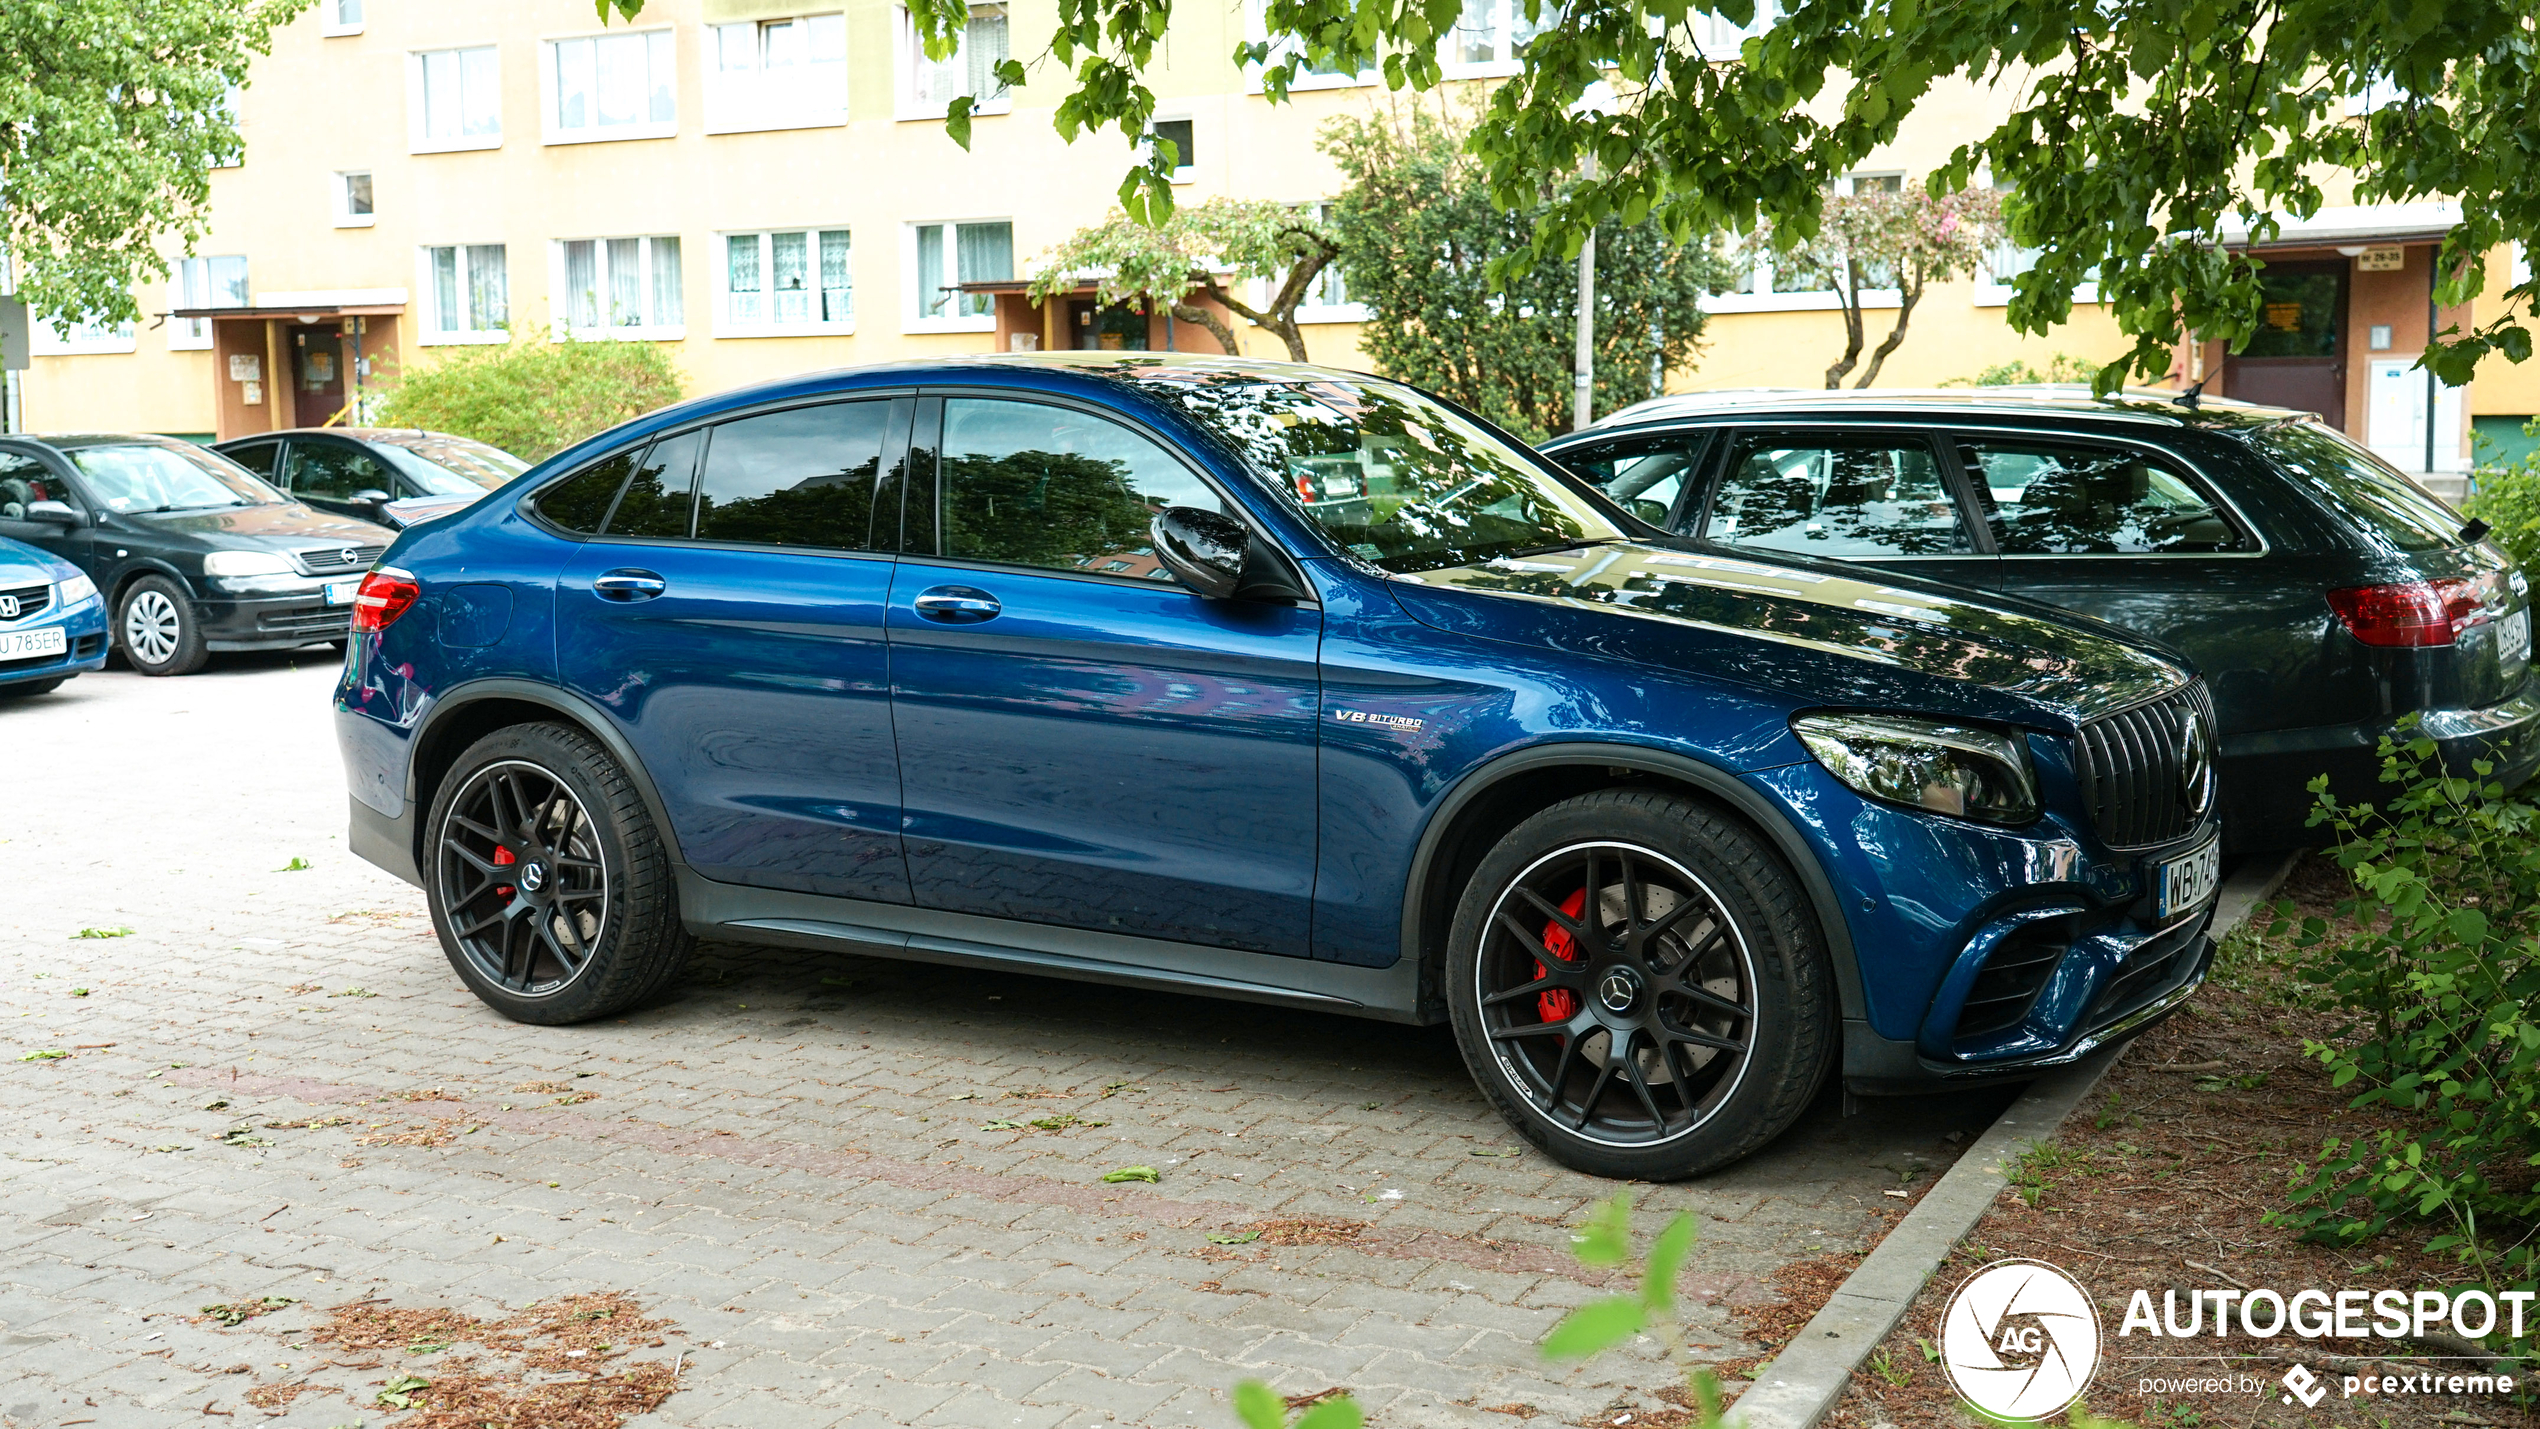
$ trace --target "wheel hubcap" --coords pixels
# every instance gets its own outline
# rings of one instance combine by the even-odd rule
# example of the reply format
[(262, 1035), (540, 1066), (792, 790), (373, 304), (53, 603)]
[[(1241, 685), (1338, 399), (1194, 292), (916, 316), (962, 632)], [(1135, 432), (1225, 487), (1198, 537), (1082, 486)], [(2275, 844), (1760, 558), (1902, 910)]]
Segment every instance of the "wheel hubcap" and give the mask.
[(1575, 1134), (1609, 1145), (1651, 1145), (1684, 1136), (1709, 1120), (1736, 1090), (1750, 1061), (1755, 1025), (1755, 973), (1744, 937), (1708, 886), (1681, 864), (1651, 849), (1616, 843), (1590, 843), (1555, 851), (1523, 871), (1503, 890), (1486, 927), (1475, 970), (1482, 1021), (1497, 1061), (1510, 1080), (1540, 1111)]
[(159, 590), (147, 589), (136, 594), (127, 605), (123, 631), (128, 652), (147, 663), (160, 664), (169, 660), (176, 650), (181, 630), (179, 613), (172, 602)]
[(503, 761), (476, 772), (451, 803), (438, 842), (437, 886), (449, 927), (462, 952), (483, 976), (518, 996), (549, 996), (570, 984), (589, 966), (610, 926), (610, 886), (596, 826), (581, 802), (556, 774), (526, 761)]

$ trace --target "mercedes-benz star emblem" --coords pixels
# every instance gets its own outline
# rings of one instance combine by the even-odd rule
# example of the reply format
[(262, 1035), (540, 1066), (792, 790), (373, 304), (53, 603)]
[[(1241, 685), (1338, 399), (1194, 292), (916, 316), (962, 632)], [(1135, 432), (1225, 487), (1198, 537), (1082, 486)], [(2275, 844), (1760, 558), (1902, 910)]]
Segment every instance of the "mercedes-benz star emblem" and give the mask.
[(14, 595), (0, 595), (0, 620), (14, 620), (21, 614), (21, 600)]
[(1618, 967), (1607, 972), (1598, 984), (1598, 998), (1609, 1011), (1619, 1014), (1626, 1012), (1633, 1006), (1639, 990), (1638, 980), (1629, 969)]
[(535, 862), (525, 865), (520, 876), (520, 885), (526, 891), (534, 893), (541, 889), (545, 877), (543, 867)]
[(2180, 775), (2180, 794), (2191, 815), (2200, 818), (2208, 811), (2214, 792), (2214, 783), (2210, 737), (2202, 720), (2192, 717), (2186, 723), (2181, 754)]

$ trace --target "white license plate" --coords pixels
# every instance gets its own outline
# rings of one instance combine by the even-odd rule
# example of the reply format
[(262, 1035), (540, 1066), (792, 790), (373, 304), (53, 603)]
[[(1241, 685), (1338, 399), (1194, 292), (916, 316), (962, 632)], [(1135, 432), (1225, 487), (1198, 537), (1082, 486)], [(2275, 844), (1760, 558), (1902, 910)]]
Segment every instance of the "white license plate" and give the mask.
[(61, 626), (0, 633), (0, 661), (12, 661), (64, 655), (68, 648), (66, 632)]
[(332, 606), (349, 605), (354, 601), (360, 585), (360, 581), (337, 581), (328, 583), (324, 588), (324, 599), (326, 604)]
[(2497, 636), (2498, 664), (2509, 668), (2524, 661), (2529, 654), (2531, 643), (2531, 612), (2527, 607), (2512, 614), (2500, 624)]
[(2161, 864), (2157, 871), (2158, 907), (2157, 916), (2163, 918), (2196, 907), (2214, 895), (2220, 881), (2220, 844), (2218, 838), (2181, 857)]

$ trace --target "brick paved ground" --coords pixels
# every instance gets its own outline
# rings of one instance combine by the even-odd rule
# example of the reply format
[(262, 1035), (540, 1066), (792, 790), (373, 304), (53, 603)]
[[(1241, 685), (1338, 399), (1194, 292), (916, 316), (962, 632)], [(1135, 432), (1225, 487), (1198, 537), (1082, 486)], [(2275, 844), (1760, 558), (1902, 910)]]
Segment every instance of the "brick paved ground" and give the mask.
[[(1228, 1426), (1227, 1386), (1257, 1376), (1290, 1393), (1349, 1386), (1384, 1426), (1516, 1424), (1486, 1406), (1533, 1405), (1564, 1423), (1645, 1398), (1663, 1376), (1629, 1353), (1580, 1369), (1548, 1369), (1533, 1348), (1563, 1308), (1592, 1293), (1567, 1258), (1564, 1226), (1616, 1188), (1519, 1153), (1462, 1072), (1447, 1033), (1019, 978), (737, 946), (711, 947), (676, 1000), (619, 1022), (562, 1030), (509, 1025), (462, 991), (431, 937), (419, 894), (344, 852), (341, 777), (323, 707), (332, 666), (318, 652), (220, 659), (202, 676), (159, 682), (111, 671), (0, 709), (0, 1108), (0, 1423), (17, 1428), (263, 1421), (247, 1390), (316, 1377), (278, 1425), (394, 1424), (373, 1401), (384, 1378), (435, 1373), (436, 1355), (334, 1356), (307, 1337), (322, 1308), (357, 1299), (496, 1316), (548, 1295), (623, 1290), (684, 1331), (635, 1353), (674, 1361), (681, 1389), (642, 1425)], [(1905, 1171), (1947, 1159), (1944, 1133), (1981, 1127), (1999, 1098), (1887, 1103), (1847, 1121), (1830, 1098), (1765, 1155), (1706, 1183), (1641, 1189), (1646, 1224), (1686, 1207), (1702, 1216), (1696, 1339), (1742, 1353), (1723, 1301), (1773, 1299), (1769, 1275), (1788, 1261), (1860, 1247)], [(1344, 1244), (1211, 1244), (1206, 1237), (1286, 1216), (1365, 1222)], [(202, 1306), (274, 1297), (298, 1303), (232, 1329), (187, 1320)], [(1160, 1185), (1103, 1185), (1101, 1172), (1132, 1163), (1161, 1168)], [(1089, 1123), (1055, 1131), (981, 1128), (1065, 1114)]]

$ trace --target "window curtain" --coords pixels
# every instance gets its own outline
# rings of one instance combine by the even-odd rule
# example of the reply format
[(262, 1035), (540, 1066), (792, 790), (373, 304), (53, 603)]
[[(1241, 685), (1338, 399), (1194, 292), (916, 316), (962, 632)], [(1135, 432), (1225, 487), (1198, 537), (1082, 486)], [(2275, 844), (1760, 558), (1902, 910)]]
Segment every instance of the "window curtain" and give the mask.
[(503, 245), (487, 245), (467, 248), (471, 312), (468, 326), (478, 330), (500, 329), (508, 325), (507, 254)]
[[(958, 273), (960, 283), (1010, 279), (1013, 275), (1012, 227), (1010, 223), (962, 224), (958, 229)], [(981, 293), (963, 293), (959, 310), (964, 316), (984, 316), (993, 313), (993, 295)]]
[(608, 258), (610, 302), (608, 321), (613, 326), (642, 326), (648, 321), (642, 283), (641, 255), (642, 239), (608, 239)]
[(597, 243), (585, 240), (565, 243), (567, 326), (573, 330), (586, 330), (599, 327), (597, 256)]
[(684, 308), (682, 291), (680, 239), (674, 237), (658, 237), (651, 240), (652, 272), (652, 300), (650, 320), (655, 325), (674, 326), (684, 323)]
[(825, 323), (844, 323), (852, 319), (852, 284), (850, 268), (850, 235), (847, 231), (833, 230), (820, 233), (820, 259), (821, 321)]
[(771, 264), (774, 298), (774, 321), (786, 324), (806, 323), (811, 319), (808, 262), (808, 234), (801, 232), (780, 232), (771, 235)]

